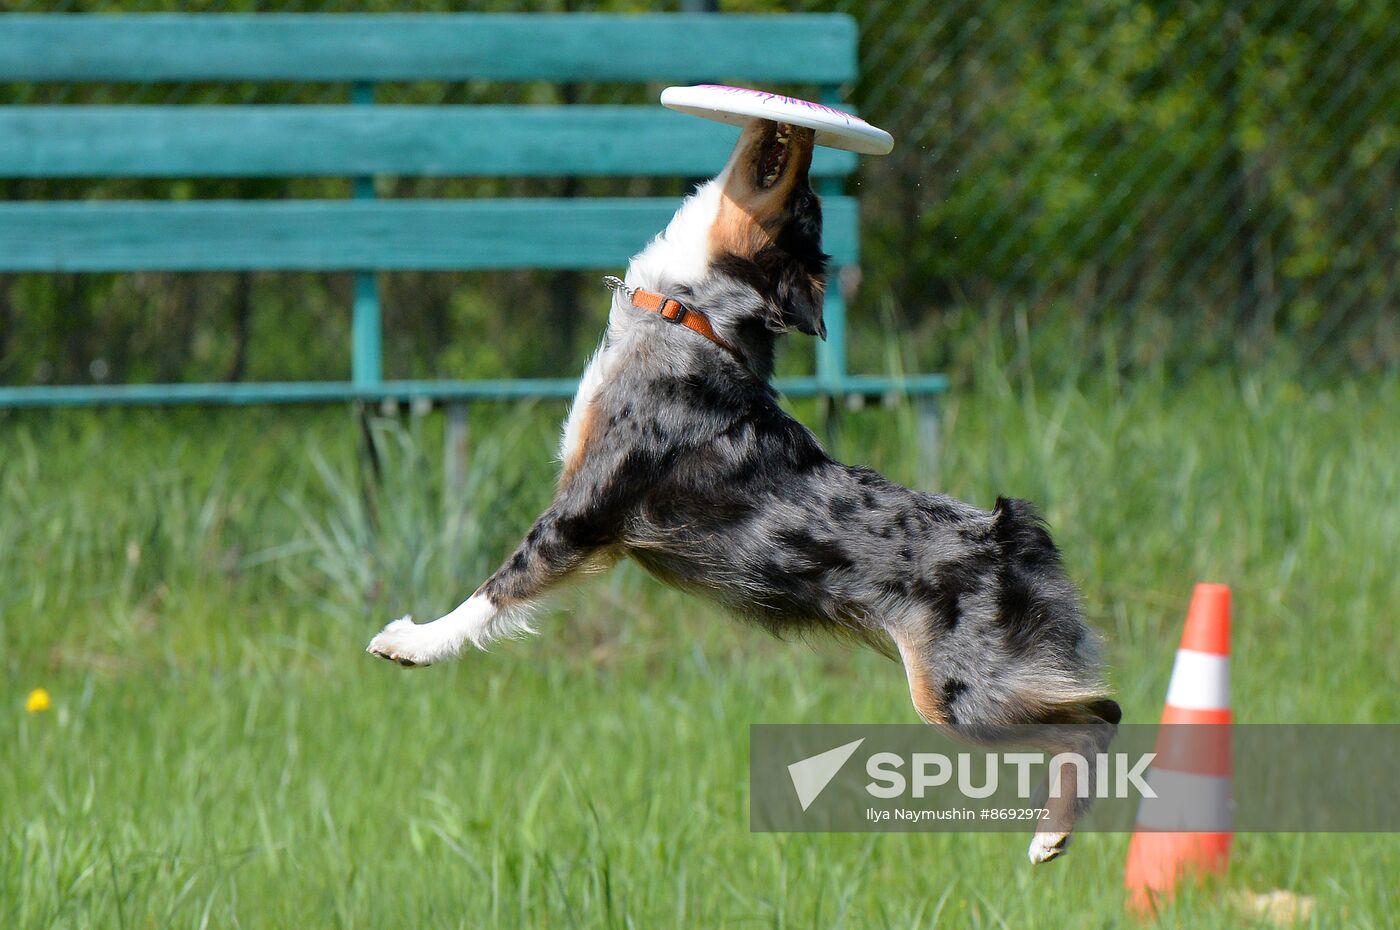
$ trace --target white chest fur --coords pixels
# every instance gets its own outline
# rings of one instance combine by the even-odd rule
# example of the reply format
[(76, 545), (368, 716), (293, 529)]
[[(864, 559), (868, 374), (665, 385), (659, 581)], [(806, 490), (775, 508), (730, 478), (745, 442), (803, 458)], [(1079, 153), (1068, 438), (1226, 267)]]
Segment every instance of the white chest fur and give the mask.
[[(709, 263), (708, 234), (718, 212), (725, 169), (719, 178), (702, 186), (685, 202), (664, 231), (657, 235), (629, 264), (626, 279), (628, 286), (666, 291), (676, 284), (699, 280), (704, 274)], [(628, 305), (624, 297), (615, 294), (609, 316), (608, 334), (586, 367), (564, 426), (559, 455), (566, 471), (582, 452), (582, 446), (586, 439), (590, 404), (600, 388), (633, 349), (634, 339), (638, 338), (636, 322), (639, 312)]]
[(617, 347), (605, 341), (595, 352), (585, 369), (565, 422), (559, 453), (560, 462), (566, 465), (577, 460), (584, 439), (589, 407), (600, 386), (605, 382), (616, 362), (618, 355)]

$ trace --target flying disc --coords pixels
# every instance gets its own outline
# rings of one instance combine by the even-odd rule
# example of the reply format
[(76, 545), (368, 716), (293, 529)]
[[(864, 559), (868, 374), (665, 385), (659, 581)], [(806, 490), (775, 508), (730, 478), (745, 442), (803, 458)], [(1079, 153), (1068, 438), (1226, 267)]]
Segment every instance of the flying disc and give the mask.
[(864, 154), (885, 155), (893, 149), (893, 139), (890, 134), (851, 114), (817, 103), (789, 96), (727, 85), (702, 84), (693, 86), (671, 86), (662, 91), (660, 102), (670, 109), (733, 125), (743, 126), (755, 119), (764, 119), (814, 129), (815, 144)]

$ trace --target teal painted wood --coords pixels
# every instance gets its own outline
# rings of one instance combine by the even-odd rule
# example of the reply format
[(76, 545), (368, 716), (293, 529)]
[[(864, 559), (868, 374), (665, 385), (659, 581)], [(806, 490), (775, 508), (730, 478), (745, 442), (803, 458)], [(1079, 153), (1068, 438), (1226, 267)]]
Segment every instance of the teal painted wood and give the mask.
[[(736, 131), (651, 108), (597, 107), (0, 107), (0, 177), (353, 176), (356, 200), (348, 202), (0, 203), (0, 271), (77, 271), (290, 269), (355, 271), (352, 382), (0, 388), (0, 407), (189, 403), (234, 404), (428, 398), (451, 400), (571, 396), (573, 379), (472, 382), (383, 382), (376, 269), (618, 268), (662, 226), (676, 205), (672, 200), (373, 201), (373, 175), (622, 176), (706, 176), (724, 162)], [(373, 82), (412, 80), (698, 81), (741, 77), (736, 83), (822, 83), (822, 100), (840, 105), (835, 86), (856, 77), (854, 22), (846, 16), (504, 15), (457, 14), (440, 16), (248, 15), (0, 16), (0, 81), (342, 81), (355, 83), (355, 102), (371, 104)], [(942, 375), (890, 378), (846, 375), (844, 302), (835, 286), (826, 308), (831, 339), (818, 352), (818, 376), (779, 382), (788, 395), (933, 395), (948, 389)], [(854, 155), (821, 149), (814, 167), (826, 207), (826, 245), (838, 266), (858, 260), (856, 202), (840, 195), (840, 179), (855, 169)]]
[[(844, 378), (846, 370), (846, 307), (839, 267), (832, 270), (824, 315), (826, 330), (826, 339), (819, 344), (816, 351), (816, 366), (818, 379), (827, 384), (837, 384)], [(843, 192), (844, 186), (840, 178), (827, 177), (817, 182), (817, 190), (823, 200), (838, 199)], [(839, 87), (825, 86), (821, 90), (820, 102), (829, 106), (838, 106), (840, 101)]]
[(388, 397), (410, 400), (415, 398), (501, 400), (534, 397), (571, 398), (578, 383), (572, 379), (521, 379), (508, 381), (480, 382), (420, 381), (380, 383), (363, 387), (350, 382), (292, 382), (59, 386), (0, 388), (0, 408), (32, 408), (57, 406), (237, 405), (275, 403), (311, 403), (358, 400), (378, 400)]
[(778, 379), (776, 383), (780, 391), (790, 397), (810, 397), (834, 395), (859, 395), (870, 397), (928, 396), (946, 392), (949, 387), (948, 377), (940, 374), (913, 374), (900, 376), (848, 375), (830, 381), (820, 378), (804, 378)]
[[(586, 198), (571, 200), (541, 199), (348, 201), (0, 202), (0, 271), (59, 272), (241, 270), (354, 270), (379, 269), (464, 270), (530, 268), (561, 269), (618, 268), (668, 222), (678, 203), (670, 198)], [(856, 201), (843, 197), (825, 199), (825, 247), (839, 265), (858, 260)]]
[[(392, 399), (407, 401), (422, 398), (437, 400), (504, 400), (534, 398), (571, 399), (578, 385), (575, 379), (516, 379), (503, 381), (391, 381), (360, 387), (351, 382), (290, 382), (0, 387), (0, 409), (105, 406), (231, 405), (313, 403)], [(788, 397), (815, 397), (832, 393), (871, 396), (933, 396), (948, 390), (948, 379), (940, 375), (917, 375), (904, 377), (849, 376), (834, 386), (816, 378), (777, 379), (776, 387)]]
[[(653, 106), (60, 106), (0, 107), (0, 177), (226, 177), (396, 175), (425, 176), (709, 176), (724, 165), (740, 130)], [(850, 174), (856, 167), (855, 154), (821, 147), (815, 153), (812, 172), (819, 177)]]
[(846, 304), (840, 279), (840, 268), (831, 268), (823, 315), (827, 337), (816, 346), (816, 365), (818, 378), (826, 383), (837, 383), (845, 376), (846, 364)]
[(360, 387), (371, 386), (382, 382), (382, 317), (377, 274), (372, 271), (360, 271), (355, 274), (351, 329), (352, 343), (351, 369), (353, 382)]
[[(362, 389), (382, 382), (382, 370), (383, 340), (381, 304), (377, 272), (370, 270), (360, 270), (355, 273), (352, 313), (352, 348), (351, 369), (353, 382)], [(375, 85), (358, 81), (351, 88), (352, 111), (368, 112), (375, 102)], [(353, 198), (358, 201), (371, 201), (376, 199), (375, 182), (373, 176), (365, 175), (353, 179)]]
[(230, 14), (74, 15), (0, 15), (0, 81), (373, 81), (440, 80), (703, 81), (741, 78), (749, 82), (842, 83), (856, 77), (856, 26), (848, 16), (827, 14), (769, 16), (757, 15), (462, 14), (434, 15)]

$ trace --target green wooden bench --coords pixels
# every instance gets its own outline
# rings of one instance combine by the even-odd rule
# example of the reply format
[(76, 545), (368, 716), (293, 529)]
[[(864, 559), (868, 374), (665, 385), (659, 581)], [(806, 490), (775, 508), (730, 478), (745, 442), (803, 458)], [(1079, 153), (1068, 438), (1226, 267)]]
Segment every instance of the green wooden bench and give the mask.
[[(0, 82), (338, 82), (349, 87), (347, 105), (171, 106), (0, 106), (0, 177), (350, 177), (353, 200), (0, 202), (0, 272), (73, 272), (305, 270), (354, 272), (351, 381), (0, 387), (0, 408), (133, 404), (226, 404), (433, 399), (438, 401), (572, 396), (575, 380), (384, 381), (378, 272), (383, 270), (618, 269), (667, 221), (677, 203), (668, 198), (376, 200), (374, 178), (382, 176), (706, 177), (722, 166), (738, 130), (650, 106), (375, 106), (375, 84), (401, 81), (731, 82), (820, 84), (823, 101), (842, 106), (841, 89), (856, 77), (856, 26), (848, 16), (612, 15), (11, 15), (0, 16)], [(838, 288), (830, 289), (826, 310), (828, 340), (818, 346), (814, 376), (783, 380), (779, 388), (792, 396), (905, 395), (930, 398), (947, 388), (942, 375), (879, 377), (847, 373), (845, 308)], [(857, 204), (841, 187), (857, 162), (851, 153), (820, 149), (812, 167), (826, 205), (826, 247), (839, 267), (859, 260)]]

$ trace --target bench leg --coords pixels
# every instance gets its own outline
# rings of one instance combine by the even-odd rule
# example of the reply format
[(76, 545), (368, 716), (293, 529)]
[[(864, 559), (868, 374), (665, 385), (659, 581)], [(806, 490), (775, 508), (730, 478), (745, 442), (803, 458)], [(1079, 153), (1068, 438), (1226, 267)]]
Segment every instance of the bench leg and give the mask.
[(359, 465), (356, 470), (359, 481), (361, 497), (371, 532), (376, 536), (380, 525), (377, 498), (382, 483), (382, 466), (380, 454), (371, 423), (371, 412), (370, 403), (364, 400), (356, 400), (354, 404), (354, 413), (361, 439)]
[(363, 464), (365, 473), (377, 484), (382, 478), (382, 468), (381, 459), (371, 423), (370, 404), (363, 400), (357, 400), (354, 405), (356, 418), (362, 442)]
[(940, 431), (938, 403), (934, 396), (919, 396), (915, 400), (916, 426), (920, 480), (928, 489), (937, 489), (940, 484), (939, 462), (940, 450)]
[(466, 484), (470, 426), (468, 404), (464, 401), (448, 401), (445, 410), (444, 441), (444, 486), (450, 502), (459, 498)]
[(827, 449), (831, 455), (839, 457), (838, 447), (840, 442), (842, 429), (841, 411), (841, 398), (829, 395), (824, 395), (819, 398), (820, 415)]

